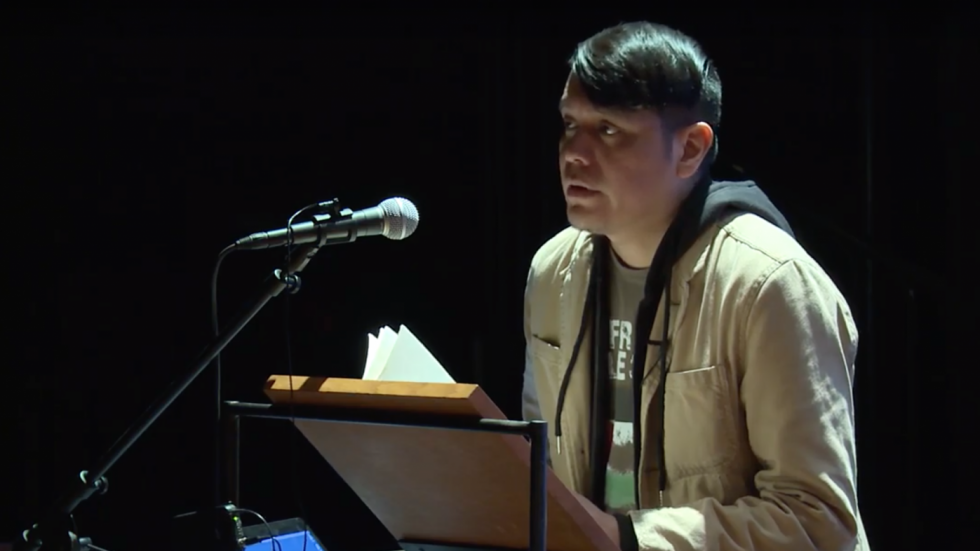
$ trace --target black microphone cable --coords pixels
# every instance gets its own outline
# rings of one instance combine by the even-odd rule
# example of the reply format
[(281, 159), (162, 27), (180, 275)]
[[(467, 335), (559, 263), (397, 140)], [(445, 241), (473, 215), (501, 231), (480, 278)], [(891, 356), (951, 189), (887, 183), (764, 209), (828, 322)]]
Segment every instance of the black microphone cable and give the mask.
[[(237, 507), (232, 511), (237, 514), (245, 513), (253, 516), (263, 523), (265, 527), (271, 542), (272, 551), (282, 551), (282, 546), (271, 526), (264, 517), (264, 516), (252, 510), (248, 509), (238, 508)], [(247, 547), (250, 543), (247, 539), (243, 544)]]
[[(289, 437), (289, 456), (291, 487), (302, 522), (303, 538), (303, 551), (306, 551), (308, 538), (306, 532), (308, 532), (307, 517), (300, 488), (297, 480), (296, 441), (298, 429), (296, 422), (294, 398), (292, 350), (291, 343), (290, 318), (290, 295), (297, 291), (298, 279), (288, 280), (292, 286), (283, 298), (283, 323), (285, 338), (286, 358), (290, 397), (289, 402), (290, 418), (293, 428)], [(316, 203), (305, 207), (295, 212), (289, 219), (286, 225), (287, 233), (286, 252), (284, 260), (285, 266), (289, 265), (295, 247), (293, 225), (296, 219), (323, 206), (323, 203)], [(283, 277), (294, 278), (293, 274), (286, 273)]]
[[(212, 435), (213, 445), (213, 463), (214, 493), (212, 506), (217, 506), (221, 504), (222, 434), (221, 418), (222, 406), (222, 394), (221, 353), (219, 352), (212, 362), (214, 389), (214, 403)], [(235, 244), (226, 247), (219, 252), (213, 270), (210, 284), (211, 304), (211, 322), (213, 335), (216, 339), (220, 334), (220, 328), (218, 314), (218, 302), (217, 291), (220, 268), (225, 258), (235, 250)]]
[[(221, 502), (221, 414), (222, 407), (221, 370), (221, 352), (213, 360), (215, 392), (215, 414), (213, 420), (213, 468), (214, 486), (213, 505), (217, 507)], [(211, 306), (211, 319), (212, 331), (215, 337), (220, 336), (220, 326), (218, 310), (218, 285), (220, 269), (225, 258), (237, 249), (234, 243), (220, 250), (215, 263), (210, 284)], [(290, 379), (290, 419), (294, 427), (293, 433), (297, 431), (295, 411), (293, 401), (294, 397), (291, 346), (289, 331), (289, 295), (297, 289), (289, 289), (284, 298), (284, 323), (286, 331), (286, 347), (288, 375)], [(288, 219), (287, 230), (286, 263), (288, 263), (294, 250), (292, 225), (296, 219), (309, 213), (319, 211), (334, 205), (335, 201), (310, 204), (297, 211)], [(291, 434), (289, 443), (292, 487), (302, 519), (304, 532), (308, 530), (306, 515), (296, 477), (296, 461), (294, 445), (295, 434)], [(292, 274), (284, 274), (289, 284), (294, 285), (295, 279), (291, 278)], [(260, 515), (249, 510), (241, 510), (259, 518), (264, 521)], [(303, 551), (306, 551), (306, 544), (308, 537), (304, 534)], [(274, 540), (273, 551), (279, 542)]]

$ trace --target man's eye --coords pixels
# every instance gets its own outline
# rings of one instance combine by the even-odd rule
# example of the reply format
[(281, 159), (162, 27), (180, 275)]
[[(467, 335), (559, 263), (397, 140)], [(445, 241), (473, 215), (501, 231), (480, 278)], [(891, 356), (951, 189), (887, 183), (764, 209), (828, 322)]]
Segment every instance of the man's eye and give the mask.
[(600, 125), (600, 132), (605, 135), (614, 135), (618, 133), (618, 129), (610, 125), (602, 124), (604, 125)]

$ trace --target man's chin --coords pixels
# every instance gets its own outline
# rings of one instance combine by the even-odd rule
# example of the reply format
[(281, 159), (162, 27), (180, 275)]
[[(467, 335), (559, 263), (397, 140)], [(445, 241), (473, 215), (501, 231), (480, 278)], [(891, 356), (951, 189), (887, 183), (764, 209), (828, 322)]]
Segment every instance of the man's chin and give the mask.
[(579, 206), (573, 205), (568, 205), (566, 211), (569, 224), (576, 229), (592, 233), (602, 234), (607, 226), (603, 217), (591, 209), (585, 209)]

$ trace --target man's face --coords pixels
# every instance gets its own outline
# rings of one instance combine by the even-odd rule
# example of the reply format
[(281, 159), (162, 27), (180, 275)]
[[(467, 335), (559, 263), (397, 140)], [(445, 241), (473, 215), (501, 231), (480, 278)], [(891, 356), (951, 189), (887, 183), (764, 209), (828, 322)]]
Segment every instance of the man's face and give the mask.
[(671, 144), (666, 141), (659, 116), (650, 110), (622, 111), (596, 108), (586, 97), (575, 75), (569, 77), (559, 106), (565, 127), (559, 148), (559, 166), (569, 222), (575, 227), (614, 238), (619, 235), (642, 231), (670, 212), (676, 205), (681, 183), (677, 174), (677, 161), (671, 153)]

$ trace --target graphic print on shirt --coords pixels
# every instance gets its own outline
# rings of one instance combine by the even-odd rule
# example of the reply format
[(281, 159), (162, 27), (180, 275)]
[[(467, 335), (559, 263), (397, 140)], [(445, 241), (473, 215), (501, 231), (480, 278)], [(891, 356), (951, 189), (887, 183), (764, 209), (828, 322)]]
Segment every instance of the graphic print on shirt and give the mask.
[(634, 320), (643, 295), (647, 268), (634, 269), (626, 266), (611, 252), (609, 302), (610, 329), (609, 334), (610, 355), (609, 359), (611, 420), (609, 458), (606, 469), (605, 494), (605, 504), (607, 512), (624, 513), (636, 509), (635, 492), (633, 430), (633, 380), (632, 375), (634, 351)]
[(633, 333), (633, 322), (628, 319), (611, 319), (610, 335), (611, 355), (610, 361), (612, 404), (611, 429), (612, 439), (606, 478), (606, 505), (609, 512), (626, 512), (635, 508), (634, 490), (635, 486), (634, 469), (632, 389)]

